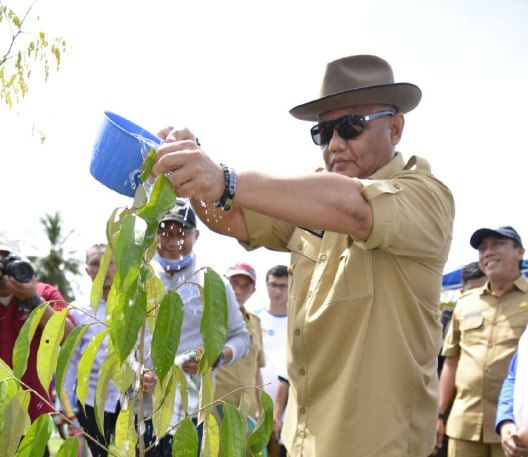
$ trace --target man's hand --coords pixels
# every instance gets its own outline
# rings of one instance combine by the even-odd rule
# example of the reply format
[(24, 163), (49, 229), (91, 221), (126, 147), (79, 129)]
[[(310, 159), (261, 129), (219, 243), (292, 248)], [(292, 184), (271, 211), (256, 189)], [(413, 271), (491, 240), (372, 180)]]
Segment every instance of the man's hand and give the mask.
[(167, 128), (158, 133), (158, 136), (164, 140), (157, 150), (157, 159), (152, 171), (155, 176), (165, 174), (175, 190), (179, 197), (191, 197), (208, 202), (219, 200), (224, 191), (225, 185), (224, 173), (222, 167), (207, 156), (197, 143), (196, 137), (188, 129), (174, 130)]
[(510, 421), (506, 421), (500, 426), (501, 442), (502, 447), (504, 452), (507, 457), (520, 457), (528, 455), (528, 448), (521, 445), (519, 441), (518, 431), (516, 425)]
[(33, 298), (37, 293), (36, 284), (36, 279), (34, 278), (30, 281), (26, 283), (20, 282), (13, 278), (9, 276), (4, 277), (5, 284), (7, 287), (15, 296), (19, 301), (22, 301)]
[(64, 411), (60, 411), (60, 414), (54, 415), (54, 420), (60, 436), (64, 441), (68, 438), (68, 434), (66, 430), (66, 428), (68, 424), (64, 417), (63, 416), (65, 415)]
[(157, 377), (155, 374), (153, 370), (146, 370), (143, 374), (143, 392), (147, 394), (149, 394), (153, 393), (157, 382)]
[(198, 371), (199, 363), (194, 361), (187, 361), (182, 364), (182, 370), (187, 373), (194, 376), (198, 373)]
[(436, 432), (436, 443), (435, 448), (432, 455), (436, 455), (443, 446), (443, 442), (445, 433), (445, 423), (440, 417), (437, 421)]

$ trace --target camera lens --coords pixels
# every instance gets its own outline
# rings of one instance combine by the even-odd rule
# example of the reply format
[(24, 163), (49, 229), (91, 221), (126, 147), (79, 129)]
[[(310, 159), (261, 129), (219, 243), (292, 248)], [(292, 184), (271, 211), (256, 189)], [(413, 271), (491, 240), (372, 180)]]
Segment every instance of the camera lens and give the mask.
[(3, 273), (14, 278), (15, 279), (20, 282), (29, 282), (33, 278), (34, 274), (34, 270), (31, 264), (18, 258), (14, 256), (10, 256), (2, 260), (4, 267)]

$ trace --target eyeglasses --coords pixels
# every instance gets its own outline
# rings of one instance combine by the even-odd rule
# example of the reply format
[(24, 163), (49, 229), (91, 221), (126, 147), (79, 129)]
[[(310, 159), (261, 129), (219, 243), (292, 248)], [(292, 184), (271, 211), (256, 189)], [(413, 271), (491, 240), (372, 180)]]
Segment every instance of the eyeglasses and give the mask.
[(272, 282), (270, 282), (266, 284), (268, 285), (266, 286), (276, 289), (283, 290), (287, 288), (288, 286), (288, 284), (280, 284)]
[(335, 129), (342, 139), (347, 140), (355, 138), (361, 134), (366, 126), (367, 122), (389, 115), (397, 114), (393, 111), (385, 110), (366, 115), (356, 114), (349, 114), (332, 121), (325, 121), (318, 124), (311, 128), (311, 135), (315, 144), (322, 146), (328, 145), (332, 138)]
[(233, 289), (238, 288), (242, 290), (249, 290), (254, 287), (254, 283), (252, 281), (238, 280), (234, 279), (230, 279), (230, 282), (233, 288)]

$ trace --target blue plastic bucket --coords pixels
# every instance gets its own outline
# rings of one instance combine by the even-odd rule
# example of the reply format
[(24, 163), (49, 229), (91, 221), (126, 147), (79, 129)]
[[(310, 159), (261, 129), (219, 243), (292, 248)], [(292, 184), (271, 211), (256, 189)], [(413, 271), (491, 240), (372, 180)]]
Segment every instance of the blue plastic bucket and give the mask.
[(140, 181), (139, 177), (145, 154), (151, 149), (156, 147), (162, 142), (159, 138), (132, 122), (116, 114), (106, 111), (93, 150), (90, 168), (91, 174), (100, 182), (114, 191), (127, 196), (134, 197), (136, 189)]

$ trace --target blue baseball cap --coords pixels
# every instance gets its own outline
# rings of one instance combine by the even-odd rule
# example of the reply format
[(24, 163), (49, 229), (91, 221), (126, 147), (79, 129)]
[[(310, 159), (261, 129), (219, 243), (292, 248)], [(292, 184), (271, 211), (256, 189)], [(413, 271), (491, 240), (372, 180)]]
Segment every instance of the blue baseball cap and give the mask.
[(478, 249), (481, 243), (483, 238), (490, 235), (497, 237), (504, 237), (512, 239), (517, 242), (521, 246), (523, 246), (521, 238), (519, 234), (513, 227), (509, 226), (503, 226), (495, 228), (480, 228), (474, 232), (470, 239), (470, 244), (473, 248)]
[(177, 201), (176, 205), (170, 210), (163, 215), (160, 219), (159, 224), (159, 228), (163, 228), (164, 223), (171, 221), (176, 222), (186, 228), (197, 228), (196, 218), (195, 214), (188, 202)]

